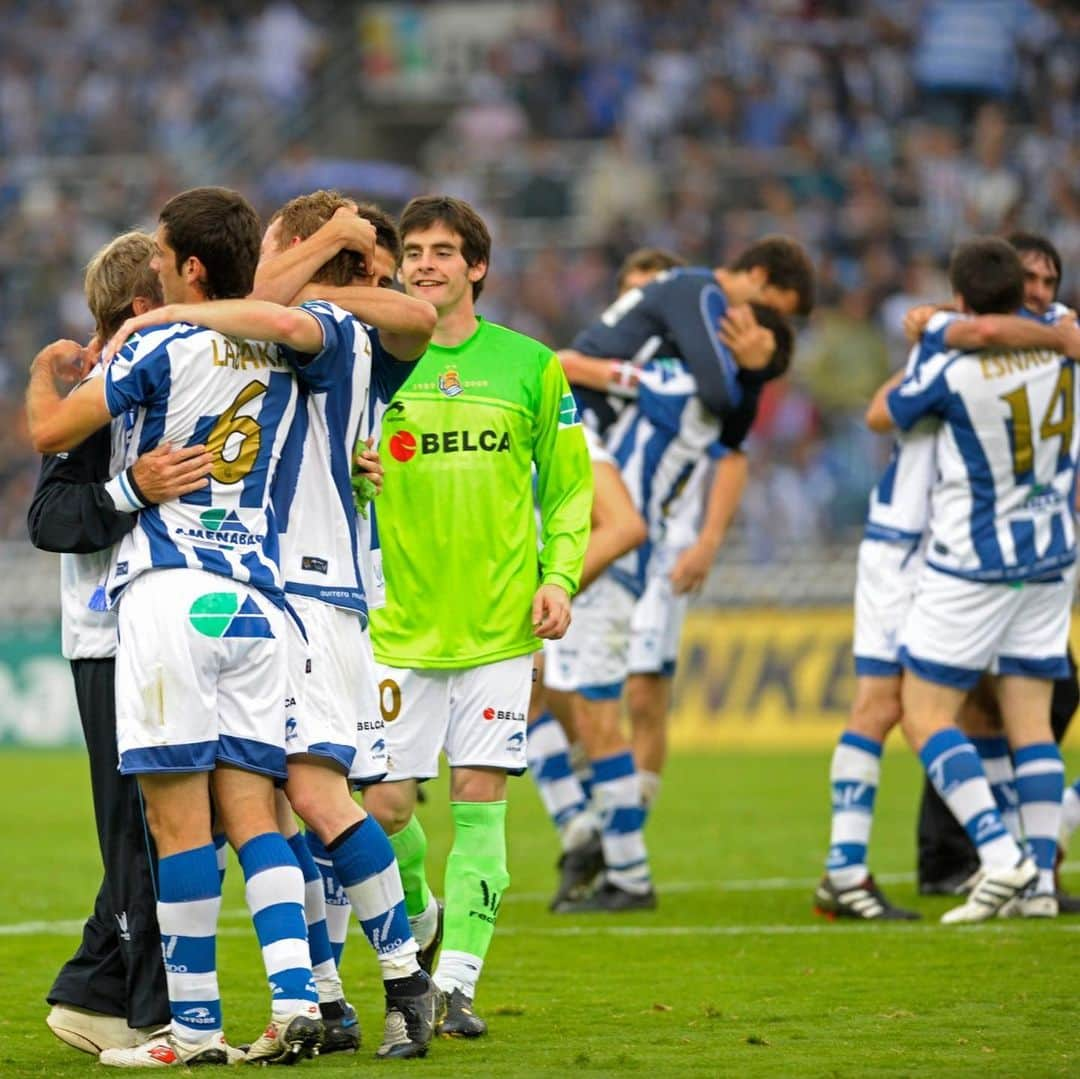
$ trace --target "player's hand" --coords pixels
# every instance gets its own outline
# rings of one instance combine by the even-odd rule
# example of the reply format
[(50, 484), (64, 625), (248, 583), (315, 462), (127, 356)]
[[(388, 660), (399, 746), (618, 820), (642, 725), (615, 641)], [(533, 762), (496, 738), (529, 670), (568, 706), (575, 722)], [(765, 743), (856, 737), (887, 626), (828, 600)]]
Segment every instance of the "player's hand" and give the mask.
[(102, 362), (108, 365), (130, 336), (147, 328), (178, 321), (173, 305), (165, 305), (127, 319), (110, 339), (102, 352)]
[(354, 464), (356, 470), (364, 474), (374, 485), (376, 494), (381, 493), (383, 488), (384, 470), (378, 450), (374, 448), (374, 436), (367, 438), (365, 448), (355, 453)]
[(540, 585), (535, 595), (532, 606), (532, 622), (535, 635), (542, 639), (561, 639), (569, 627), (571, 619), (570, 597), (561, 586), (553, 584)]
[(930, 319), (938, 309), (934, 304), (921, 304), (910, 309), (905, 316), (903, 322), (903, 332), (908, 341), (914, 344), (920, 340)]
[(202, 489), (208, 485), (207, 477), (215, 459), (203, 444), (174, 449), (169, 442), (159, 444), (156, 448), (141, 455), (132, 466), (132, 473), (136, 484), (146, 499), (155, 504), (171, 501), (183, 495)]
[(699, 541), (684, 551), (678, 558), (670, 574), (673, 590), (676, 595), (680, 595), (699, 592), (704, 585), (715, 559), (715, 549), (710, 545)]
[(1075, 360), (1080, 360), (1080, 326), (1074, 317), (1070, 318), (1064, 317), (1056, 323), (1056, 328), (1063, 338), (1062, 351), (1065, 355)]
[(720, 339), (731, 351), (740, 367), (753, 370), (764, 368), (772, 358), (775, 348), (775, 337), (771, 331), (757, 322), (749, 305), (744, 304), (731, 307), (721, 321), (719, 329)]
[(61, 339), (51, 343), (39, 352), (32, 363), (32, 368), (45, 368), (59, 387), (70, 389), (79, 383), (94, 365), (98, 354), (70, 339)]
[(366, 267), (370, 273), (374, 263), (376, 240), (376, 228), (368, 219), (358, 217), (356, 203), (351, 203), (346, 207), (341, 207), (336, 210), (331, 220), (336, 227), (344, 248), (358, 253), (363, 256)]

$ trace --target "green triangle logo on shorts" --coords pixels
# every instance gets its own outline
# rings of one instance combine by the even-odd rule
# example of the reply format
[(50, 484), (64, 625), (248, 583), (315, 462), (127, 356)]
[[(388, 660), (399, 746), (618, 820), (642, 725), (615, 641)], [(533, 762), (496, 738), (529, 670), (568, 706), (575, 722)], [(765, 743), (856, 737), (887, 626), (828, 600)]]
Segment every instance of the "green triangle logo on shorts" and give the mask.
[(575, 426), (579, 422), (578, 413), (575, 400), (572, 393), (565, 393), (560, 400), (559, 413), (559, 428)]
[(219, 638), (224, 635), (239, 607), (239, 598), (234, 592), (205, 594), (194, 601), (189, 612), (191, 624), (200, 634), (213, 638)]
[(233, 592), (205, 594), (196, 599), (189, 610), (189, 619), (197, 632), (211, 638), (274, 638), (269, 620), (252, 597), (248, 596), (241, 605), (240, 597)]

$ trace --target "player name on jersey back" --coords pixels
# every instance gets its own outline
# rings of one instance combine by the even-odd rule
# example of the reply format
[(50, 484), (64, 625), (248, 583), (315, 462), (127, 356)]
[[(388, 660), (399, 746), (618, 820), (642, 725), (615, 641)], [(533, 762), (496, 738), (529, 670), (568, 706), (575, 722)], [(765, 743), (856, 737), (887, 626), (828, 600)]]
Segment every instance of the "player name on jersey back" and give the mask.
[(106, 398), (111, 414), (124, 417), (128, 429), (127, 464), (165, 441), (178, 448), (204, 443), (214, 459), (206, 486), (171, 502), (149, 507), (140, 512), (137, 527), (116, 547), (106, 587), (112, 601), (140, 573), (155, 569), (193, 568), (248, 583), (282, 603), (276, 522), (269, 504), (270, 487), (295, 410), (297, 393), (288, 350), (271, 344), (233, 339), (200, 327), (177, 322), (133, 337), (112, 362), (106, 374)]

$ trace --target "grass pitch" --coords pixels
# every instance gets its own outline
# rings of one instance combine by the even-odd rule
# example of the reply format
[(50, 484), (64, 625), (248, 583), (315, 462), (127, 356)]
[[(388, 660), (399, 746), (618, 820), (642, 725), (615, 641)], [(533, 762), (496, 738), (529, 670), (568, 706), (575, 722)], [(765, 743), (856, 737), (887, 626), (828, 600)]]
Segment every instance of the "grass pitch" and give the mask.
[[(381, 1033), (381, 1003), (376, 964), (358, 931), (350, 938), (343, 973), (350, 998), (360, 1013), (365, 1041), (359, 1057), (334, 1056), (300, 1065), (305, 1073), (344, 1077), (365, 1070), (437, 1077), (696, 1076), (1051, 1076), (1080, 1074), (1080, 1040), (1076, 1028), (1080, 917), (1043, 924), (1019, 921), (960, 928), (940, 927), (936, 918), (955, 901), (918, 899), (913, 885), (914, 805), (921, 773), (906, 750), (886, 754), (871, 865), (895, 901), (921, 909), (923, 922), (891, 925), (828, 924), (811, 916), (811, 889), (821, 871), (828, 824), (828, 751), (680, 756), (672, 760), (648, 834), (661, 909), (627, 916), (552, 916), (545, 907), (554, 885), (555, 840), (528, 778), (511, 783), (509, 830), (511, 880), (476, 1004), (491, 1030), (480, 1042), (438, 1040), (424, 1061), (378, 1063), (370, 1058)], [(44, 996), (58, 967), (74, 949), (100, 875), (84, 760), (80, 753), (11, 751), (0, 755), (5, 827), (0, 924), (0, 1077), (108, 1074), (96, 1062), (57, 1041), (44, 1025)], [(237, 1043), (259, 1034), (268, 1014), (267, 993), (255, 937), (244, 912), (240, 870), (233, 859), (227, 876), (219, 956), (227, 1035)], [(431, 842), (429, 873), (434, 886), (449, 843), (445, 782), (439, 781), (421, 813)], [(1070, 777), (1080, 769), (1080, 752), (1066, 754)], [(1064, 881), (1080, 892), (1079, 863)]]

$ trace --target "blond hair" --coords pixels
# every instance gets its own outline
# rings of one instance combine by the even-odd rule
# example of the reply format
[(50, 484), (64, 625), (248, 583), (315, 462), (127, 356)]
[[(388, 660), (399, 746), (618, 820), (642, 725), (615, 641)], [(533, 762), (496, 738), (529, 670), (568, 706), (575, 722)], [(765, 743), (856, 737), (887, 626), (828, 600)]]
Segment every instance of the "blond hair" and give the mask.
[(163, 302), (160, 280), (149, 264), (156, 251), (154, 238), (145, 232), (134, 230), (118, 236), (98, 251), (87, 265), (84, 277), (84, 291), (88, 306), (95, 321), (95, 332), (102, 341), (109, 339), (132, 312), (132, 303), (138, 296), (151, 301), (156, 306)]
[[(350, 200), (337, 191), (319, 190), (309, 194), (296, 197), (280, 208), (273, 217), (281, 220), (280, 243), (283, 250), (295, 238), (306, 240), (331, 219), (337, 210), (351, 205)], [(364, 258), (358, 253), (344, 248), (322, 266), (311, 277), (312, 282), (341, 286), (350, 285), (356, 278), (365, 276)]]

